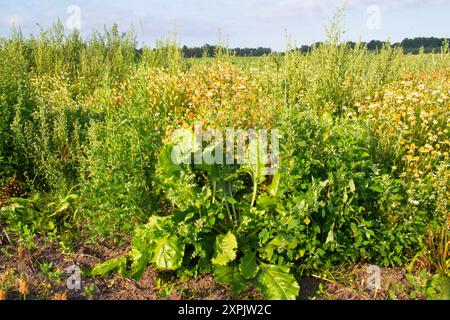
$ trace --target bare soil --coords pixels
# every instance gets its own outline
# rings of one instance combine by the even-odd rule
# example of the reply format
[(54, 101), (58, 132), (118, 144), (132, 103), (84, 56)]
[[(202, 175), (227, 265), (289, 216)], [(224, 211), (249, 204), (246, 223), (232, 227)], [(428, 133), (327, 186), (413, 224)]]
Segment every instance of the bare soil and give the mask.
[[(9, 273), (10, 281), (10, 287), (7, 291), (6, 299), (24, 299), (20, 292), (20, 279), (25, 280), (29, 292), (25, 299), (71, 299), (78, 300), (82, 299), (115, 300), (153, 300), (162, 299), (177, 300), (181, 299), (226, 300), (235, 298), (242, 299), (262, 299), (261, 295), (252, 287), (237, 297), (233, 297), (231, 291), (225, 286), (216, 283), (212, 275), (204, 275), (186, 280), (178, 280), (175, 274), (155, 271), (152, 267), (148, 267), (140, 280), (127, 279), (115, 274), (105, 277), (96, 277), (82, 276), (82, 290), (67, 290), (67, 283), (69, 275), (64, 272), (69, 266), (77, 265), (83, 270), (88, 270), (98, 263), (125, 253), (127, 248), (116, 249), (113, 245), (80, 245), (76, 248), (76, 253), (62, 253), (58, 247), (46, 244), (42, 238), (37, 244), (36, 249), (26, 250), (0, 242), (0, 247), (10, 254), (0, 254), (0, 281)], [(350, 266), (346, 271), (345, 280), (340, 281), (318, 276), (302, 277), (299, 282), (301, 287), (299, 299), (303, 300), (310, 299), (345, 300), (389, 299), (389, 291), (396, 285), (409, 286), (405, 276), (406, 270), (385, 268), (381, 270), (381, 289), (374, 291), (369, 290), (366, 283), (367, 273), (365, 265)], [(59, 275), (53, 277), (47, 272), (41, 271), (42, 262), (52, 263), (54, 273)], [(401, 299), (410, 299), (406, 293), (397, 297)]]

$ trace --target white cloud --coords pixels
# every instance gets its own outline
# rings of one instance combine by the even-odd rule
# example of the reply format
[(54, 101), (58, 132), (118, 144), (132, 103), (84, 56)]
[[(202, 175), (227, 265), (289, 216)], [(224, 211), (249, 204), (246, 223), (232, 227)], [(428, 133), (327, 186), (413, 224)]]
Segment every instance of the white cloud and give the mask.
[(14, 15), (9, 15), (4, 17), (3, 19), (3, 23), (9, 27), (16, 26), (20, 26), (24, 25), (27, 19), (25, 17), (21, 15), (13, 14)]
[(337, 7), (344, 4), (347, 10), (363, 8), (372, 5), (378, 5), (384, 8), (395, 8), (414, 5), (431, 5), (436, 4), (449, 3), (449, 0), (278, 0), (249, 0), (245, 2), (246, 4), (246, 15), (249, 17), (261, 18), (266, 19), (299, 17), (314, 18), (319, 16), (326, 12), (332, 11)]

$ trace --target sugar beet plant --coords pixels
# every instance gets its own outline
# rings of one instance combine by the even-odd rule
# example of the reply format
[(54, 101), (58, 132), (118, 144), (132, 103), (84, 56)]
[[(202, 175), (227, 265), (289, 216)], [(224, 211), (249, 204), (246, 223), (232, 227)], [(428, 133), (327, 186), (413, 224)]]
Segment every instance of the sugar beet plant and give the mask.
[[(141, 277), (148, 263), (152, 263), (159, 270), (177, 270), (179, 275), (213, 272), (218, 282), (230, 285), (235, 295), (245, 290), (250, 282), (268, 299), (295, 299), (299, 291), (299, 286), (286, 263), (282, 265), (271, 263), (267, 256), (266, 249), (262, 244), (261, 238), (266, 236), (268, 229), (276, 224), (276, 216), (286, 214), (278, 200), (280, 178), (278, 174), (267, 176), (266, 156), (259, 138), (250, 141), (245, 148), (245, 160), (243, 164), (188, 164), (182, 159), (174, 160), (175, 148), (181, 148), (181, 155), (190, 156), (199, 152), (195, 144), (186, 143), (189, 139), (179, 139), (165, 145), (160, 154), (156, 173), (158, 184), (173, 207), (172, 214), (165, 216), (152, 216), (147, 224), (137, 228), (132, 243), (132, 249), (127, 255), (112, 259), (98, 265), (92, 271), (92, 275), (103, 275), (115, 270), (125, 276), (130, 276), (136, 279)], [(220, 141), (200, 151), (204, 156), (218, 153), (223, 146)], [(280, 249), (286, 244), (280, 242)]]

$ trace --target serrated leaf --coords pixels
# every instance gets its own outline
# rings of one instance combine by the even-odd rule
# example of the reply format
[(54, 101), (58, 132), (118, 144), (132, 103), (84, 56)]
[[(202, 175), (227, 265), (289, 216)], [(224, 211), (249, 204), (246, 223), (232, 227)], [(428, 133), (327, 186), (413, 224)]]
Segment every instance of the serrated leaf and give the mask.
[(225, 265), (230, 262), (234, 260), (236, 257), (237, 241), (235, 235), (230, 232), (226, 233), (228, 234), (223, 235), (219, 235), (216, 237), (215, 250), (215, 255), (211, 261), (214, 265)]
[(153, 262), (157, 268), (165, 270), (175, 270), (181, 266), (184, 253), (184, 245), (180, 245), (176, 236), (167, 236), (163, 238), (156, 241), (156, 245), (154, 251)]
[(300, 288), (294, 276), (289, 273), (289, 267), (285, 266), (271, 265), (262, 263), (260, 266), (260, 270), (254, 282), (255, 287), (268, 299), (273, 300), (295, 300), (299, 293)]
[(254, 252), (246, 252), (244, 256), (240, 259), (239, 269), (242, 275), (245, 279), (251, 279), (255, 277), (258, 272), (259, 268), (259, 267), (256, 261), (256, 253)]
[(214, 272), (215, 278), (218, 283), (230, 285), (232, 290), (234, 294), (238, 294), (247, 288), (247, 284), (245, 280), (239, 271), (237, 266), (214, 266)]
[(115, 258), (106, 261), (102, 263), (95, 265), (93, 269), (91, 271), (91, 275), (94, 276), (100, 275), (102, 276), (106, 275), (115, 270), (122, 268), (126, 265), (127, 261), (127, 260), (126, 256), (123, 256)]

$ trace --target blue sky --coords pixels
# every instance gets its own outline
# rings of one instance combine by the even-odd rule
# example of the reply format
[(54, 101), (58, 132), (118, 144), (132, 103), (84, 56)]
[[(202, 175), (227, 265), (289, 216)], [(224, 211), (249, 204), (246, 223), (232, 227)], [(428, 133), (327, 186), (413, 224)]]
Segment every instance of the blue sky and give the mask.
[[(116, 21), (123, 32), (133, 27), (140, 42), (152, 46), (156, 40), (163, 37), (176, 28), (179, 43), (191, 46), (200, 46), (205, 43), (217, 43), (219, 30), (231, 47), (252, 47), (259, 46), (270, 47), (276, 50), (283, 50), (285, 41), (285, 28), (297, 45), (306, 44), (324, 39), (324, 30), (337, 6), (343, 4), (342, 0), (167, 0), (129, 0), (125, 1), (111, 0), (57, 0), (18, 0), (12, 1), (0, 0), (0, 36), (8, 35), (13, 24), (20, 25), (25, 36), (39, 31), (37, 24), (45, 28), (59, 18), (66, 24), (70, 16), (67, 12), (69, 6), (74, 5), (80, 7), (81, 26), (80, 30), (83, 35), (89, 35), (94, 29), (102, 30), (105, 25), (109, 26)], [(450, 35), (450, 0), (346, 0), (346, 31), (345, 37), (350, 40), (368, 40), (372, 39), (398, 41), (406, 37), (427, 36), (445, 37)], [(375, 27), (370, 23), (375, 21)]]

